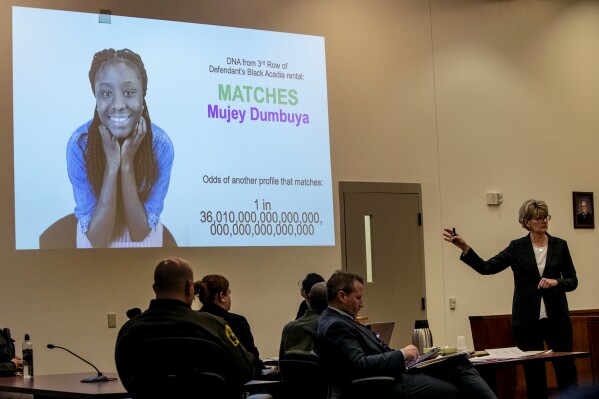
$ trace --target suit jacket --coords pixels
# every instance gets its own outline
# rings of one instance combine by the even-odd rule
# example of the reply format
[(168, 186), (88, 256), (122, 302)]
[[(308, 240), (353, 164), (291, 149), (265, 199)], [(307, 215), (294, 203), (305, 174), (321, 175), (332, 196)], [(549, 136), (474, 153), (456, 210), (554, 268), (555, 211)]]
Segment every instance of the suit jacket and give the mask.
[[(461, 254), (461, 260), (481, 274), (496, 274), (511, 266), (514, 278), (514, 293), (512, 307), (512, 326), (526, 327), (533, 324), (539, 319), (541, 296), (544, 300), (548, 317), (558, 322), (571, 331), (568, 305), (565, 293), (574, 290), (578, 284), (576, 273), (566, 241), (548, 234), (548, 245), (545, 269), (542, 276), (539, 274), (530, 235), (511, 241), (509, 246), (486, 262), (478, 256), (472, 248), (465, 255)], [(558, 286), (547, 289), (537, 289), (538, 283), (542, 277), (557, 280)]]
[(326, 343), (326, 351), (322, 348), (316, 347), (316, 351), (335, 372), (334, 377), (341, 382), (346, 382), (354, 379), (375, 376), (387, 376), (396, 377), (401, 373), (406, 373), (405, 360), (402, 352), (398, 350), (394, 351), (389, 348), (380, 341), (372, 330), (352, 320), (350, 316), (340, 313), (334, 309), (328, 307), (319, 318), (318, 332)]
[(591, 225), (593, 224), (593, 220), (592, 213), (588, 212), (585, 214), (579, 213), (577, 216), (577, 223), (580, 225)]

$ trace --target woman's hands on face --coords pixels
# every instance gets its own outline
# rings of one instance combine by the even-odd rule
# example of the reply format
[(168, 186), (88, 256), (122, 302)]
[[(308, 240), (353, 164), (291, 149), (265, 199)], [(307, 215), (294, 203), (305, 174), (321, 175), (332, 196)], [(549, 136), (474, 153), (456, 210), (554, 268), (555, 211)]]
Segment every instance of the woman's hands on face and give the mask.
[(129, 136), (125, 139), (121, 145), (116, 137), (112, 135), (110, 131), (102, 124), (100, 124), (99, 128), (102, 139), (103, 148), (106, 159), (106, 165), (114, 170), (118, 170), (122, 163), (129, 165), (131, 165), (141, 143), (147, 132), (147, 129), (145, 120), (142, 116)]
[(123, 162), (132, 163), (133, 159), (139, 148), (139, 147), (147, 132), (147, 128), (145, 118), (141, 117), (138, 122), (138, 123), (131, 133), (124, 141), (122, 145), (121, 152), (121, 158)]
[(120, 145), (117, 138), (113, 136), (109, 130), (102, 124), (100, 124), (99, 129), (101, 135), (102, 141), (103, 149), (106, 159), (106, 167), (110, 168), (114, 172), (118, 171), (120, 166), (121, 158), (121, 150)]

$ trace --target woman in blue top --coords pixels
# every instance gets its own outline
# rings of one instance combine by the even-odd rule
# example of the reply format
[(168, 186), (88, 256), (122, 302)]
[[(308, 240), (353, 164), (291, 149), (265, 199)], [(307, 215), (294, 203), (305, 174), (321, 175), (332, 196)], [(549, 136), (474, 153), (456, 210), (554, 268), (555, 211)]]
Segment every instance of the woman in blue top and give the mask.
[(77, 238), (77, 247), (133, 247), (162, 246), (162, 235), (163, 229), (160, 218), (169, 184), (174, 154), (173, 146), (167, 134), (151, 121), (145, 100), (147, 89), (147, 74), (140, 56), (131, 50), (106, 49), (95, 54), (89, 73), (90, 84), (97, 102), (93, 119), (77, 129), (70, 138), (67, 148), (67, 167), (76, 202), (75, 215), (78, 219)]

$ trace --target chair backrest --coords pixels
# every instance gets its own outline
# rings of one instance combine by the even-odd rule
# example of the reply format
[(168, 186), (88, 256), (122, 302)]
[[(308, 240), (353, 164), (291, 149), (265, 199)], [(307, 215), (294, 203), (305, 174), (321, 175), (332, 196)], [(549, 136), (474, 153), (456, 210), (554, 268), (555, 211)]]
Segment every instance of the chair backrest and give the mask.
[(40, 235), (39, 240), (40, 249), (49, 249), (62, 248), (67, 249), (76, 247), (76, 239), (77, 219), (73, 213), (63, 217), (55, 222), (50, 226)]
[(281, 379), (282, 394), (285, 399), (328, 399), (330, 387), (328, 377), (325, 369), (317, 355), (308, 353), (303, 353), (286, 353), (285, 358), (279, 361), (279, 368)]
[(135, 375), (131, 378), (129, 392), (131, 395), (132, 399), (157, 399), (172, 398), (183, 399), (226, 398), (227, 386), (225, 381), (220, 375), (207, 372), (190, 372), (188, 373), (178, 372), (173, 374), (167, 373), (147, 373)]
[(124, 383), (133, 399), (149, 399), (168, 398), (189, 399), (193, 398), (202, 399), (217, 399), (233, 398), (238, 399), (240, 394), (240, 382), (234, 380), (231, 364), (225, 352), (219, 346), (212, 342), (201, 338), (177, 337), (159, 337), (142, 340), (134, 344), (131, 353), (132, 371), (132, 377), (128, 384)]
[(163, 225), (163, 247), (178, 247), (178, 246), (174, 237), (170, 231), (167, 227)]
[(309, 326), (303, 326), (302, 329), (309, 335), (310, 335), (313, 341), (315, 355), (319, 357), (321, 364), (329, 369), (329, 372), (331, 372), (329, 365), (331, 357), (334, 356), (330, 352), (329, 346), (324, 337), (319, 334), (315, 329)]

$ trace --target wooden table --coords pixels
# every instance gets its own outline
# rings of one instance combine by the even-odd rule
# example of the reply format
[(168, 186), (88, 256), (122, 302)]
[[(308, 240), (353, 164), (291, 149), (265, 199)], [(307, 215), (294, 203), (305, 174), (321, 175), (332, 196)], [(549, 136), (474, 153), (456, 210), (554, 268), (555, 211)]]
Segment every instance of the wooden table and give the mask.
[(73, 373), (69, 374), (43, 375), (35, 376), (30, 379), (26, 379), (21, 376), (0, 377), (0, 391), (33, 394), (35, 399), (65, 398), (88, 399), (92, 398), (111, 399), (121, 399), (129, 396), (118, 378), (116, 373), (105, 373), (106, 377), (118, 379), (112, 381), (93, 383), (83, 383), (79, 381), (84, 378), (94, 374), (92, 373)]
[[(584, 310), (570, 310), (570, 318), (572, 323), (573, 343), (572, 351), (579, 352), (589, 352), (590, 356), (575, 359), (578, 377), (578, 381), (581, 386), (595, 384), (599, 385), (599, 309), (588, 309)], [(487, 348), (499, 348), (516, 346), (512, 334), (510, 313), (501, 315), (482, 315), (469, 317), (473, 341), (473, 350), (482, 351)], [(499, 399), (520, 399), (525, 398), (525, 377), (521, 367), (502, 368), (498, 373)], [(551, 363), (547, 363), (546, 367), (548, 387), (550, 391), (557, 391), (557, 383)]]
[[(0, 377), (0, 391), (30, 394), (34, 394), (34, 399), (121, 399), (130, 397), (120, 381), (116, 373), (103, 373), (109, 378), (115, 378), (116, 380), (104, 382), (92, 383), (83, 383), (79, 381), (84, 378), (94, 374), (86, 373), (72, 373), (70, 374), (42, 375), (36, 376), (30, 379), (26, 379), (21, 376)], [(280, 385), (280, 381), (274, 380), (252, 380), (244, 384), (244, 391), (251, 393), (249, 394), (276, 391)]]
[(494, 392), (497, 392), (497, 371), (503, 368), (512, 367), (519, 365), (542, 362), (543, 363), (557, 359), (570, 358), (572, 359), (588, 357), (590, 352), (551, 352), (537, 355), (528, 356), (517, 358), (501, 360), (497, 360), (486, 362), (473, 362), (473, 364)]

